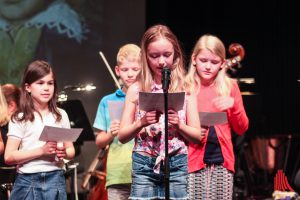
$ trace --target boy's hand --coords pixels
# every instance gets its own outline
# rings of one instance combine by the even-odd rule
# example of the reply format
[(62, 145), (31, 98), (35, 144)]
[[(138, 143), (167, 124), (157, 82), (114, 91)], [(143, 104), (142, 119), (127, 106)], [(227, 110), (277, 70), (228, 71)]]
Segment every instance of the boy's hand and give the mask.
[(118, 135), (120, 127), (120, 121), (116, 120), (115, 120), (111, 122), (110, 129), (110, 133), (114, 136)]

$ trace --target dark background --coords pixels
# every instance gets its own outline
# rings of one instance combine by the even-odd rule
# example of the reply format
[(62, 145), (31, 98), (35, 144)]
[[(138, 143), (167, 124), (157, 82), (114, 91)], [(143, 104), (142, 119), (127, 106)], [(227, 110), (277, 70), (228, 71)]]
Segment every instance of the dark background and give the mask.
[[(246, 108), (252, 120), (259, 123), (251, 124), (251, 129), (256, 128), (255, 133), (264, 135), (283, 134), (300, 134), (298, 114), (300, 111), (299, 100), (299, 89), (300, 83), (296, 81), (300, 78), (299, 61), (300, 49), (300, 25), (299, 21), (300, 17), (300, 13), (298, 7), (291, 1), (238, 1), (234, 0), (228, 1), (178, 1), (165, 0), (161, 1), (147, 1), (146, 6), (146, 26), (161, 23), (168, 25), (179, 38), (185, 51), (188, 62), (193, 46), (197, 40), (202, 34), (209, 33), (218, 36), (224, 43), (227, 49), (231, 43), (238, 42), (245, 48), (246, 55), (242, 63), (242, 67), (235, 72), (232, 77), (237, 78), (254, 77), (257, 84), (250, 86), (241, 85), (241, 89), (246, 89), (256, 93), (257, 95), (244, 97)], [(228, 58), (231, 56), (227, 54)]]
[[(255, 78), (255, 85), (239, 84), (242, 91), (251, 91), (255, 95), (243, 96), (245, 108), (250, 120), (250, 128), (243, 137), (234, 137), (235, 150), (237, 162), (236, 167), (234, 195), (236, 199), (243, 199), (251, 197), (255, 199), (263, 199), (270, 196), (274, 189), (274, 178), (277, 171), (283, 169), (289, 183), (296, 191), (300, 191), (299, 185), (293, 183), (300, 177), (294, 178), (299, 168), (300, 122), (299, 116), (300, 110), (300, 100), (299, 96), (300, 82), (296, 81), (300, 78), (300, 25), (299, 21), (300, 17), (299, 7), (292, 1), (239, 1), (235, 0), (227, 1), (185, 1), (169, 0), (155, 1), (146, 1), (146, 27), (159, 23), (168, 25), (178, 37), (186, 54), (187, 64), (194, 44), (201, 35), (208, 33), (218, 36), (224, 43), (227, 49), (231, 43), (240, 43), (245, 49), (245, 57), (242, 63), (242, 67), (230, 75), (234, 78)], [(271, 159), (275, 160), (273, 168), (266, 163)], [(270, 156), (274, 151), (274, 157)], [(271, 139), (274, 145), (270, 144)], [(227, 54), (228, 58), (232, 56)]]

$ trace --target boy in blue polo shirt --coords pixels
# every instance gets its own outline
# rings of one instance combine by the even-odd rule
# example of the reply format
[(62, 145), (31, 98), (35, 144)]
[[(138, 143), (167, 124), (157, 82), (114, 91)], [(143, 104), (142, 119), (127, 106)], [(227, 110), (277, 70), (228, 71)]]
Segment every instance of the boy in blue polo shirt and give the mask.
[(107, 160), (107, 167), (106, 186), (108, 193), (108, 200), (124, 200), (129, 198), (131, 185), (131, 177), (132, 163), (131, 158), (134, 142), (132, 141), (125, 144), (121, 144), (116, 136), (118, 135), (120, 122), (117, 120), (111, 121), (108, 108), (108, 101), (125, 101), (125, 97), (128, 87), (135, 82), (141, 68), (140, 49), (137, 45), (131, 44), (126, 44), (120, 48), (117, 57), (117, 65), (115, 68), (115, 72), (123, 82), (122, 88), (113, 93), (103, 97), (100, 102), (93, 127), (97, 129), (96, 144), (99, 148), (104, 148), (105, 146), (110, 144)]

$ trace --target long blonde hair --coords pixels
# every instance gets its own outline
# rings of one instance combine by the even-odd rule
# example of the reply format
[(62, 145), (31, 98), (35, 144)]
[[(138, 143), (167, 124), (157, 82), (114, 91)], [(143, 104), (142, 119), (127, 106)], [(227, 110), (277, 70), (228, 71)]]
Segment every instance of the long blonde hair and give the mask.
[(171, 80), (169, 90), (171, 92), (183, 91), (184, 81), (184, 77), (186, 73), (184, 66), (184, 59), (181, 47), (177, 38), (173, 33), (167, 26), (163, 25), (154, 25), (147, 30), (144, 34), (141, 43), (141, 53), (142, 69), (139, 75), (140, 86), (142, 91), (150, 92), (152, 83), (153, 83), (154, 79), (147, 61), (147, 48), (149, 44), (156, 41), (161, 38), (168, 40), (173, 45), (174, 51), (173, 69), (171, 75)]
[[(196, 69), (196, 66), (194, 66), (192, 61), (193, 57), (195, 57), (202, 51), (200, 50), (206, 49), (218, 56), (224, 61), (222, 62), (226, 62), (226, 52), (225, 47), (222, 41), (217, 37), (213, 35), (207, 34), (205, 34), (199, 38), (194, 47), (192, 55), (190, 61), (189, 69), (187, 75), (185, 79), (185, 86), (188, 91), (193, 92), (199, 92), (201, 83), (201, 81)], [(214, 82), (217, 92), (220, 96), (229, 96), (232, 87), (232, 83), (231, 80), (227, 74), (227, 68), (225, 65), (218, 73), (216, 77)]]

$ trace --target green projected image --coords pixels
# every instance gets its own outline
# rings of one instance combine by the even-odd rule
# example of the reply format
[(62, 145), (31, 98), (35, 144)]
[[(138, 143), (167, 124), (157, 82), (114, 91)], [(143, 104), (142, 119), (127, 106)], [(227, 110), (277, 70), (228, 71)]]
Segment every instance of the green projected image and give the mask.
[[(40, 58), (47, 59), (48, 56), (50, 63), (52, 57), (49, 55), (41, 55), (41, 50), (47, 48), (45, 45), (45, 41), (50, 40), (53, 35), (59, 35), (66, 40), (72, 40), (77, 43), (81, 43), (83, 41), (85, 30), (81, 16), (64, 1), (60, 0), (48, 2), (39, 0), (31, 0), (15, 1), (13, 4), (4, 0), (0, 0), (0, 72), (0, 83), (2, 84), (10, 82), (11, 83), (19, 84), (22, 73), (27, 64), (31, 62), (33, 59)], [(49, 53), (51, 52), (43, 50), (45, 51), (42, 53)]]

